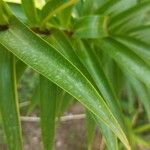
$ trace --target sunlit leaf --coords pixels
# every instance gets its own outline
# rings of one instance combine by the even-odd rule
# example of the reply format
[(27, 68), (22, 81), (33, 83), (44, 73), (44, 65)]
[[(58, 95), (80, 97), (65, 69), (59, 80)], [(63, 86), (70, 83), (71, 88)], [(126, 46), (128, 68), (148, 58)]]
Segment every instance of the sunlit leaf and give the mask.
[(54, 1), (56, 0), (51, 0), (49, 1), (48, 1), (44, 7), (42, 9), (40, 15), (41, 13), (41, 22), (42, 20), (41, 25), (42, 27), (45, 26), (46, 23), (55, 15), (59, 13), (63, 10), (67, 8), (72, 6), (73, 5), (78, 1), (76, 0), (60, 0)]
[(34, 0), (20, 0), (22, 1), (22, 5), (26, 15), (28, 19), (31, 24), (32, 25), (36, 25), (38, 22), (38, 16), (37, 11), (35, 7)]
[(11, 17), (9, 21), (11, 27), (7, 30), (0, 32), (0, 43), (7, 47), (9, 51), (16, 55), (20, 59), (40, 73), (72, 95), (84, 105), (88, 109), (93, 113), (109, 127), (110, 127), (115, 134), (119, 137), (121, 141), (125, 144), (128, 149), (130, 149), (127, 139), (119, 124), (102, 98), (91, 84), (79, 70), (66, 59), (55, 49), (50, 45), (34, 34), (20, 22), (14, 17)]

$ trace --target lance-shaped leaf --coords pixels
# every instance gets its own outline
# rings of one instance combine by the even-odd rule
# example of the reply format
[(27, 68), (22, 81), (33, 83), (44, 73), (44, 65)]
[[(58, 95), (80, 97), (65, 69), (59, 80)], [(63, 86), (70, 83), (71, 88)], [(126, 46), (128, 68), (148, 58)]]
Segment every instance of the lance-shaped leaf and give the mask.
[(144, 124), (144, 125), (136, 127), (134, 130), (135, 133), (139, 133), (146, 132), (150, 130), (150, 124)]
[(16, 89), (15, 70), (15, 63), (14, 56), (5, 48), (0, 44), (0, 111), (2, 118), (4, 128), (8, 145), (8, 149), (11, 150), (21, 150), (22, 148), (22, 138), (20, 125), (19, 118), (19, 111), (17, 95)]
[(93, 114), (87, 110), (86, 111), (86, 122), (87, 136), (87, 141), (88, 147), (87, 145), (88, 149), (88, 150), (92, 150), (94, 135), (95, 135), (96, 123), (94, 119), (93, 118)]
[(73, 96), (78, 100), (88, 109), (94, 114), (109, 127), (112, 129), (112, 130), (120, 139), (126, 146), (129, 150), (130, 148), (128, 142), (124, 133), (118, 122), (113, 115), (101, 96), (98, 93), (92, 85), (80, 71), (66, 59), (55, 49), (50, 45), (39, 37), (34, 34), (26, 27), (13, 16), (9, 20), (10, 25), (8, 30), (2, 31), (0, 33), (0, 43), (7, 47), (9, 51), (10, 51), (14, 54), (20, 59), (44, 76), (62, 88)]
[(140, 57), (150, 66), (150, 45), (147, 44), (141, 41), (131, 37), (127, 36), (116, 36), (115, 39), (121, 43), (125, 45), (129, 48)]
[(112, 89), (110, 84), (107, 79), (103, 70), (94, 51), (86, 41), (84, 43), (80, 41), (76, 41), (75, 46), (75, 48), (74, 48), (77, 55), (80, 59), (81, 61), (87, 69), (95, 82), (99, 90), (107, 103), (110, 107), (115, 116), (120, 123), (123, 123), (121, 112), (121, 110), (119, 106), (119, 104), (115, 95)]
[[(88, 45), (85, 41), (84, 45), (82, 42), (77, 42), (76, 45), (75, 49), (77, 54), (82, 62), (88, 70), (90, 74), (95, 82), (100, 92), (104, 98), (107, 103), (110, 107), (115, 116), (122, 126), (124, 128), (123, 122), (122, 115), (120, 108), (114, 93), (113, 92), (109, 83), (105, 75), (97, 58), (91, 47), (90, 49), (90, 45)], [(107, 126), (98, 120), (98, 118), (93, 116), (96, 122), (101, 129), (106, 139), (107, 143), (107, 144), (111, 146), (107, 148), (112, 148), (112, 141), (117, 141), (115, 135), (111, 132)], [(113, 149), (114, 149), (119, 146), (117, 146), (117, 142), (115, 142), (113, 146), (114, 146)], [(109, 135), (111, 135), (111, 141), (109, 136)]]
[(100, 16), (96, 15), (92, 15), (94, 16), (88, 16), (82, 17), (78, 19), (75, 20), (74, 30), (75, 32), (74, 31), (74, 36), (80, 38), (100, 38), (104, 37), (107, 33), (106, 25), (107, 23), (107, 17)]
[(37, 25), (38, 21), (38, 17), (36, 8), (35, 7), (34, 0), (22, 0), (22, 5), (26, 15), (28, 19), (32, 26), (33, 25)]
[(94, 82), (86, 69), (79, 59), (74, 50), (71, 42), (67, 36), (62, 32), (58, 30), (54, 30), (52, 35), (51, 35), (43, 38), (52, 45), (58, 50), (59, 50), (60, 53), (65, 57), (82, 72), (84, 72), (84, 74), (88, 79), (89, 80), (94, 84)]
[(144, 84), (143, 84), (139, 81), (133, 78), (130, 79), (134, 89), (135, 89), (136, 92), (139, 98), (139, 99), (143, 105), (147, 113), (148, 119), (150, 122), (150, 100), (149, 99), (150, 97), (146, 88)]
[(149, 86), (150, 86), (150, 77), (149, 79), (150, 73), (150, 67), (139, 57), (127, 47), (115, 40), (111, 38), (104, 38), (100, 44), (100, 47), (111, 57), (120, 65), (121, 69), (125, 70), (133, 76), (137, 78), (142, 81)]
[(114, 1), (108, 0), (110, 1), (105, 1), (105, 3), (96, 10), (96, 14), (101, 14), (110, 15), (111, 17), (116, 15), (128, 9), (136, 4), (137, 4), (137, 0), (112, 0)]
[(40, 110), (41, 122), (42, 136), (44, 147), (45, 150), (52, 150), (54, 141), (55, 129), (56, 110), (56, 106), (57, 90), (57, 86), (53, 83), (44, 77), (42, 76), (40, 76), (40, 106), (39, 104)]
[[(86, 71), (85, 67), (84, 67), (79, 59), (74, 51), (73, 46), (72, 47), (71, 43), (67, 37), (60, 31), (55, 31), (50, 37), (46, 38), (48, 42), (49, 42), (55, 47), (60, 50), (60, 52), (74, 64), (77, 68), (85, 73), (86, 73), (86, 76), (93, 84), (94, 82), (91, 77), (89, 73), (87, 72)], [(99, 124), (101, 123), (97, 117), (95, 115), (93, 120), (93, 114), (86, 110), (87, 114), (87, 120), (86, 118), (87, 124), (87, 134), (88, 148), (89, 150), (92, 149), (92, 141), (94, 137), (94, 129), (96, 124), (97, 122), (98, 123), (98, 127), (100, 127), (103, 132), (103, 130), (105, 131), (103, 133), (109, 146), (108, 147), (112, 148), (112, 142), (117, 140), (115, 139), (118, 139), (116, 137), (111, 131), (103, 122), (102, 127), (102, 129), (100, 125)], [(118, 147), (117, 146), (117, 145), (113, 147), (114, 148)], [(116, 142), (114, 144), (114, 145), (118, 143)], [(111, 138), (108, 136), (111, 135)], [(107, 129), (107, 132), (105, 132), (106, 131)], [(68, 100), (67, 98), (66, 100)], [(95, 121), (96, 119), (96, 122)]]
[(128, 109), (130, 114), (134, 113), (134, 108), (135, 100), (136, 96), (132, 86), (130, 82), (127, 80), (126, 83), (126, 88), (128, 95), (127, 94), (128, 100), (127, 108), (125, 109)]
[(37, 83), (32, 96), (30, 100), (29, 107), (28, 105), (27, 114), (26, 112), (27, 116), (31, 114), (36, 106), (40, 103), (40, 82), (39, 84), (40, 81), (37, 82), (39, 83)]
[(4, 9), (4, 5), (3, 7), (4, 3), (2, 0), (0, 0), (0, 25), (2, 26), (8, 24), (8, 19), (6, 15)]
[(150, 42), (150, 35), (149, 37), (150, 33), (150, 25), (144, 25), (134, 28), (128, 32), (128, 36), (129, 35), (138, 39), (142, 41), (147, 43), (148, 45)]
[(93, 115), (94, 116), (92, 116), (95, 121), (97, 125), (101, 130), (101, 132), (105, 139), (106, 145), (108, 150), (118, 150), (118, 142), (116, 137), (113, 132), (111, 132), (109, 128), (102, 122), (99, 120)]
[(16, 74), (17, 78), (16, 76), (17, 80), (18, 82), (19, 80), (26, 69), (27, 67), (27, 65), (20, 60), (19, 59), (16, 63)]
[(142, 24), (143, 25), (146, 21), (147, 18), (146, 17), (147, 13), (150, 9), (150, 3), (149, 1), (141, 4), (137, 4), (136, 6), (129, 9), (121, 13), (116, 16), (112, 17), (109, 23), (109, 30), (116, 33), (124, 33)]
[(95, 5), (95, 0), (91, 1), (92, 0), (83, 0), (85, 1), (81, 0), (83, 1), (79, 1), (76, 6), (75, 8), (77, 13), (79, 14), (77, 15), (81, 17), (82, 16), (86, 16), (91, 14)]
[(71, 103), (72, 103), (74, 99), (71, 95), (64, 91), (61, 92), (63, 92), (62, 95), (59, 96), (58, 94), (57, 99), (57, 112), (56, 110), (57, 114), (57, 117), (60, 118), (61, 116), (62, 115), (63, 115), (66, 110)]
[(48, 1), (44, 7), (42, 9), (40, 14), (41, 16), (41, 22), (42, 20), (41, 25), (43, 28), (49, 20), (55, 15), (59, 13), (63, 10), (67, 8), (72, 6), (73, 5), (78, 1), (76, 0), (56, 0), (58, 1), (54, 0), (49, 0), (51, 1)]
[(16, 17), (24, 23), (27, 23), (27, 18), (22, 9), (21, 4), (13, 3), (9, 2), (7, 3), (12, 12), (16, 15), (14, 16), (18, 16)]

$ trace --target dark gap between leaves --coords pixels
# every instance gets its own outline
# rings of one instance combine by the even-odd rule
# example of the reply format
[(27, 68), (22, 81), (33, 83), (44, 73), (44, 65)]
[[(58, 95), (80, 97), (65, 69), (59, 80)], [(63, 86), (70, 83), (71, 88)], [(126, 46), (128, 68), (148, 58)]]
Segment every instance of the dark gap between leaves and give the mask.
[(30, 29), (32, 30), (32, 31), (38, 34), (45, 35), (50, 35), (51, 33), (51, 31), (47, 29), (42, 31), (42, 29), (41, 31), (38, 27), (34, 27)]
[(0, 25), (0, 31), (4, 31), (8, 29), (9, 27), (9, 25)]

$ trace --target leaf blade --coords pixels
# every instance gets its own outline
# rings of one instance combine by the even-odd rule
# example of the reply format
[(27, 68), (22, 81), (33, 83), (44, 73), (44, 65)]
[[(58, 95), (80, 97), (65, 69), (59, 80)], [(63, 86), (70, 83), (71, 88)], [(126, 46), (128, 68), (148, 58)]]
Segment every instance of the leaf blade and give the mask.
[(53, 83), (44, 77), (42, 76), (40, 76), (40, 106), (39, 104), (40, 110), (41, 128), (42, 132), (42, 136), (44, 147), (45, 150), (52, 150), (54, 141), (55, 129), (56, 110), (56, 104), (57, 90), (57, 86)]
[[(9, 21), (10, 23), (10, 28), (0, 33), (0, 42), (4, 45), (14, 54), (27, 64), (29, 65), (41, 74), (58, 85), (70, 94), (74, 96), (78, 100), (87, 108), (92, 112), (100, 119), (106, 123), (114, 132), (126, 146), (129, 150), (130, 148), (128, 142), (125, 135), (120, 126), (112, 114), (110, 110), (102, 98), (97, 92), (91, 84), (79, 70), (74, 66), (66, 59), (56, 50), (51, 46), (33, 33), (14, 17), (12, 16)], [(37, 44), (37, 40), (38, 42), (40, 44)]]
[(105, 48), (105, 52), (111, 57), (122, 67), (121, 69), (125, 68), (124, 69), (129, 73), (133, 75), (137, 78), (139, 79), (149, 86), (150, 86), (150, 77), (149, 79), (150, 74), (150, 70), (148, 65), (133, 52), (128, 48), (122, 44), (111, 38), (105, 38), (107, 39), (103, 39), (100, 46), (104, 51)]
[(21, 150), (22, 148), (22, 143), (21, 126), (19, 120), (19, 110), (17, 96), (16, 92), (16, 88), (15, 73), (14, 66), (15, 66), (12, 54), (9, 53), (7, 49), (6, 49), (0, 44), (0, 86), (0, 99), (1, 97), (0, 104), (0, 111), (2, 116), (4, 127), (5, 132), (7, 139), (8, 144), (8, 148), (11, 150)]

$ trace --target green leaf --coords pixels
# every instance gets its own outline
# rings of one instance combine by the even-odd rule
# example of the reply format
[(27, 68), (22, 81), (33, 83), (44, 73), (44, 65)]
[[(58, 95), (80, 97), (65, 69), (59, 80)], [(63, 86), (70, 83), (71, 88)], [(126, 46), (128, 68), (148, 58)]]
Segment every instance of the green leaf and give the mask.
[(67, 36), (62, 32), (58, 30), (54, 30), (56, 31), (53, 31), (53, 34), (47, 37), (44, 37), (44, 39), (52, 45), (58, 50), (59, 50), (60, 53), (65, 57), (82, 72), (84, 72), (84, 74), (88, 79), (89, 80), (93, 83), (93, 81), (91, 77), (86, 69), (79, 59), (75, 52), (71, 42)]
[[(123, 124), (124, 120), (123, 122), (122, 116), (123, 116), (119, 105), (117, 101), (117, 99), (108, 81), (98, 60), (96, 55), (93, 50), (87, 42), (84, 42), (84, 44), (80, 43), (82, 42), (78, 42), (76, 43), (76, 47), (75, 49), (77, 54), (82, 62), (88, 70), (90, 74), (95, 82), (100, 92), (111, 109), (114, 115), (120, 123), (121, 124), (123, 128), (125, 128)], [(116, 149), (117, 147), (116, 137), (115, 136), (106, 125), (99, 121), (97, 117), (94, 117), (96, 122), (101, 129), (103, 134), (105, 137), (107, 143), (108, 149)], [(115, 143), (113, 144), (112, 145), (112, 140)]]
[(139, 98), (139, 99), (143, 105), (147, 113), (148, 119), (150, 123), (150, 99), (149, 101), (150, 96), (149, 96), (146, 88), (145, 85), (143, 85), (140, 81), (136, 80), (133, 78), (131, 78), (131, 83), (132, 83), (135, 90)]
[(138, 145), (142, 145), (141, 146), (149, 148), (150, 146), (150, 141), (146, 141), (142, 139), (142, 137), (136, 135), (135, 134), (134, 139), (138, 144)]
[(150, 40), (150, 35), (149, 37), (150, 33), (150, 25), (144, 25), (142, 26), (141, 26), (134, 28), (131, 30), (129, 30), (128, 35), (129, 35), (138, 39), (148, 44), (149, 44)]
[(94, 116), (93, 117), (93, 118), (95, 121), (97, 125), (101, 130), (103, 136), (104, 136), (106, 144), (108, 150), (118, 150), (118, 143), (117, 138), (113, 132), (111, 132), (111, 130), (102, 122), (97, 118)]
[[(59, 31), (55, 31), (47, 40), (56, 48), (59, 49), (60, 52), (67, 58), (79, 69), (85, 73), (86, 71), (84, 68), (84, 67), (80, 61), (77, 56), (74, 52), (74, 50), (69, 40), (63, 33)], [(92, 149), (92, 142), (94, 134), (94, 129), (93, 129), (95, 126), (95, 121), (92, 117), (92, 115), (87, 109), (86, 113), (87, 111), (87, 132), (88, 136), (87, 134), (88, 145), (88, 149)], [(110, 132), (111, 136), (112, 135), (111, 131), (107, 126), (103, 124), (103, 128), (108, 131)], [(92, 81), (90, 74), (89, 76), (88, 71), (86, 74), (86, 75), (91, 82), (93, 82), (93, 79)], [(109, 134), (109, 133), (108, 133), (104, 136), (106, 136), (106, 139)], [(112, 136), (112, 138), (115, 138), (116, 141), (116, 137), (115, 136)], [(110, 142), (109, 139), (107, 139), (107, 142)], [(113, 144), (109, 143), (108, 145), (112, 145)], [(95, 117), (95, 119), (99, 120), (99, 119)], [(114, 139), (110, 139), (113, 141), (115, 140)], [(105, 132), (103, 133), (105, 134)], [(116, 145), (115, 147), (117, 147)], [(105, 129), (106, 128), (108, 129)]]
[(136, 4), (137, 4), (137, 0), (112, 0), (114, 1), (110, 0), (108, 1), (107, 1), (101, 6), (96, 10), (96, 14), (103, 14), (111, 16), (111, 17), (116, 15), (128, 9)]
[(93, 113), (109, 127), (110, 127), (115, 134), (119, 137), (121, 141), (125, 144), (128, 149), (130, 149), (127, 139), (119, 124), (102, 98), (91, 84), (81, 72), (73, 65), (66, 59), (55, 49), (50, 45), (39, 37), (34, 34), (20, 22), (14, 17), (11, 17), (9, 21), (11, 27), (7, 30), (0, 32), (0, 41), (6, 48), (14, 54), (27, 64), (29, 65), (41, 74), (62, 88), (69, 93), (83, 104), (87, 108)]
[[(114, 90), (117, 97), (117, 98), (121, 98), (120, 97), (124, 83), (125, 83), (123, 74), (122, 73), (122, 72), (117, 64), (113, 59), (108, 57), (108, 55), (104, 53), (99, 47), (96, 47), (95, 50), (95, 52), (101, 64), (102, 67), (103, 65), (103, 68), (109, 82), (110, 84), (111, 82), (112, 87)], [(103, 52), (103, 53), (102, 57), (100, 53), (101, 53)]]
[(75, 23), (74, 28), (74, 34), (72, 34), (76, 37), (81, 38), (101, 38), (107, 35), (107, 31), (106, 27), (107, 21), (107, 17), (97, 16), (99, 15), (94, 15), (92, 16), (88, 16), (82, 17), (78, 19), (76, 19), (74, 25)]
[(8, 5), (15, 16), (24, 23), (28, 24), (27, 23), (27, 18), (23, 11), (21, 7), (21, 4), (14, 3), (8, 2), (7, 3)]
[(4, 8), (4, 2), (1, 0), (0, 1), (0, 25), (7, 25), (8, 23), (8, 19), (5, 13)]
[(117, 36), (114, 38), (118, 40), (116, 41), (118, 41), (129, 48), (140, 57), (150, 66), (150, 50), (149, 52), (150, 48), (150, 45), (147, 44), (141, 41), (131, 37), (127, 36)]
[(132, 86), (130, 82), (127, 80), (126, 83), (126, 88), (128, 95), (127, 94), (128, 98), (128, 102), (127, 109), (128, 109), (130, 114), (133, 114), (134, 112), (134, 108), (135, 100), (136, 96)]
[(146, 125), (142, 125), (140, 126), (135, 128), (134, 131), (136, 133), (146, 132), (150, 130), (150, 124), (144, 124)]
[(135, 27), (140, 25), (146, 23), (146, 16), (148, 12), (150, 9), (150, 3), (149, 1), (141, 4), (137, 4), (136, 6), (129, 9), (123, 12), (112, 18), (111, 19), (109, 23), (109, 28), (110, 32), (120, 33), (124, 33), (130, 30)]
[(95, 0), (91, 1), (92, 0), (80, 0), (77, 4), (76, 6), (76, 10), (78, 14), (78, 16), (86, 16), (91, 14), (92, 13), (95, 2)]
[(16, 63), (16, 74), (17, 78), (16, 76), (17, 80), (18, 82), (19, 80), (27, 67), (27, 65), (20, 60), (19, 59)]
[(72, 6), (73, 5), (78, 1), (76, 0), (56, 0), (58, 1), (54, 0), (49, 0), (51, 1), (48, 1), (41, 11), (41, 22), (42, 20), (41, 25), (41, 27), (45, 27), (46, 23), (55, 15), (59, 13), (63, 10), (67, 8)]
[(57, 17), (58, 18), (60, 23), (62, 27), (62, 28), (67, 29), (69, 29), (71, 26), (72, 12), (72, 11), (74, 7), (72, 6), (70, 7), (69, 7), (61, 11), (62, 12), (58, 14)]
[(17, 91), (16, 87), (15, 63), (14, 56), (5, 48), (0, 44), (0, 111), (2, 118), (4, 128), (8, 145), (9, 150), (21, 150), (22, 148), (22, 143), (21, 126), (19, 120), (19, 111), (18, 100), (16, 92)]
[(150, 67), (139, 57), (127, 47), (122, 44), (111, 38), (106, 38), (102, 40), (100, 44), (100, 47), (111, 57), (119, 64), (122, 70), (126, 71), (135, 77), (142, 81), (149, 86), (150, 86), (150, 77), (149, 79), (150, 73)]
[(60, 118), (61, 116), (62, 115), (63, 115), (66, 110), (71, 103), (72, 103), (74, 99), (71, 95), (64, 91), (63, 91), (62, 95), (59, 96), (58, 94), (57, 99), (57, 117)]
[(37, 25), (38, 21), (38, 17), (37, 10), (36, 11), (34, 0), (21, 0), (22, 2), (23, 9), (31, 25), (33, 26)]
[(120, 107), (117, 99), (105, 74), (102, 68), (94, 51), (87, 42), (88, 41), (83, 42), (79, 41), (76, 41), (75, 46), (75, 51), (77, 55), (80, 59), (89, 72), (96, 84), (100, 92), (111, 109), (117, 119), (120, 123), (121, 125), (123, 122), (122, 115)]
[(56, 110), (56, 106), (57, 90), (57, 86), (53, 83), (44, 77), (42, 76), (40, 76), (40, 106), (39, 104), (40, 109), (41, 123), (42, 135), (44, 147), (45, 150), (52, 150), (53, 148), (54, 138), (55, 132), (55, 128)]
[(32, 96), (30, 100), (28, 101), (30, 101), (27, 111), (26, 115), (27, 113), (27, 116), (31, 114), (36, 106), (40, 103), (40, 87), (39, 83), (40, 85), (39, 81), (40, 82), (39, 80), (35, 88)]
[(94, 119), (93, 118), (93, 114), (87, 110), (86, 111), (86, 127), (87, 131), (86, 129), (87, 133), (87, 138), (88, 150), (92, 150), (92, 148), (93, 144), (92, 146), (93, 142), (95, 133), (96, 124)]

